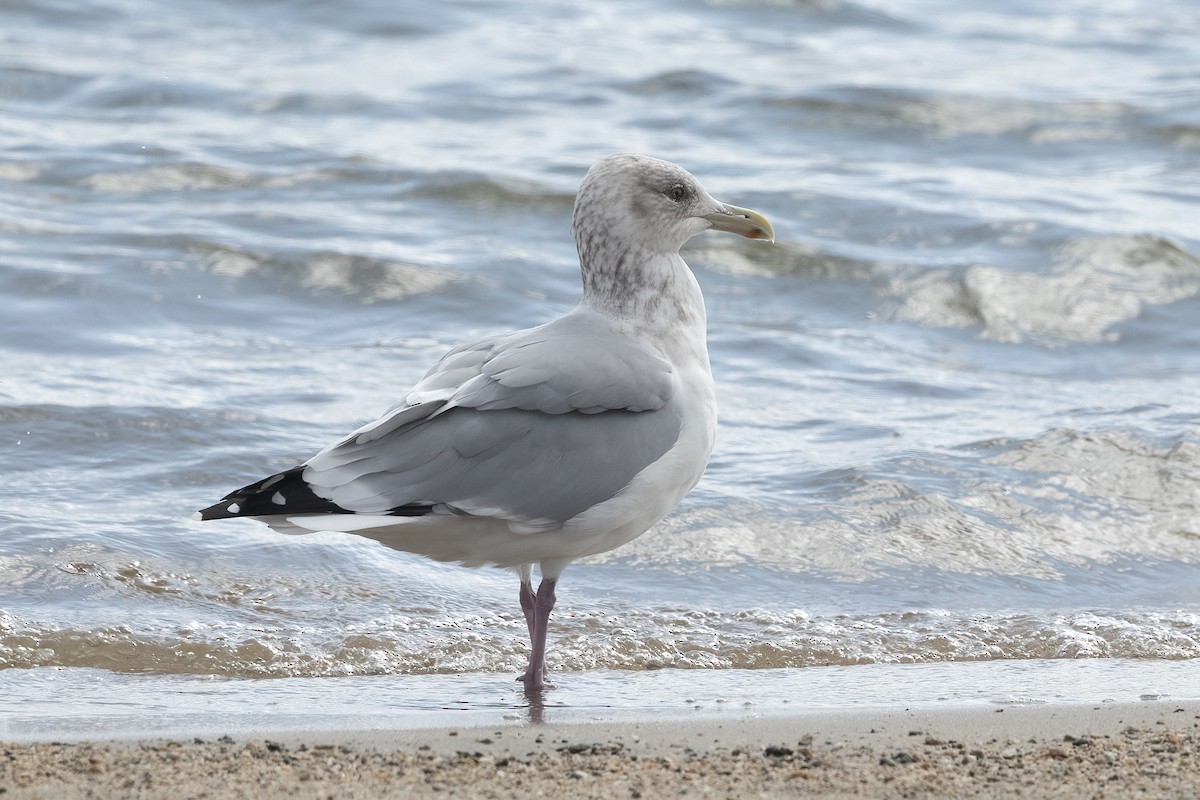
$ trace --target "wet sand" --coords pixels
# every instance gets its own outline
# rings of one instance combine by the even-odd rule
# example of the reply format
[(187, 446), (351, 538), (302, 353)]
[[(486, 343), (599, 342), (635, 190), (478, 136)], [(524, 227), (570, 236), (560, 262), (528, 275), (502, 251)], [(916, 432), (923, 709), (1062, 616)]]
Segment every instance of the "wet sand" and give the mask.
[(4, 798), (328, 798), (499, 798), (527, 796), (609, 798), (709, 797), (1125, 798), (1130, 797), (1194, 798), (1200, 795), (1200, 701), (1034, 706), (977, 706), (932, 710), (881, 710), (685, 721), (379, 731), (321, 731), (243, 737), (0, 744), (0, 795)]

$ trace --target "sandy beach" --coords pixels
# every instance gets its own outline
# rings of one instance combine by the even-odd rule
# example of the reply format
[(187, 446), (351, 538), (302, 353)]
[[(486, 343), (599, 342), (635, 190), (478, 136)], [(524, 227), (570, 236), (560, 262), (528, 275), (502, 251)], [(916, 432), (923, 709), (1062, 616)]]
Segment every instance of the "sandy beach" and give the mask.
[(566, 796), (604, 798), (710, 797), (1192, 798), (1200, 794), (1196, 754), (1200, 739), (1200, 701), (1121, 704), (976, 706), (931, 710), (896, 709), (687, 721), (376, 731), (327, 731), (241, 737), (10, 743), (0, 744), (0, 793), (6, 798), (313, 798)]

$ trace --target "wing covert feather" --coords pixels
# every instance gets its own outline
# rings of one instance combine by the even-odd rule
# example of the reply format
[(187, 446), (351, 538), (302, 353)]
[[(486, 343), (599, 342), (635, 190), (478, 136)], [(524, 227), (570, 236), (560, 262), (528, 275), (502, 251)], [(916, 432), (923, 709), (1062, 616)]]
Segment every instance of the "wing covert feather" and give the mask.
[(578, 411), (593, 413), (609, 410), (645, 411), (663, 408), (674, 392), (675, 378), (670, 361), (640, 340), (616, 329), (613, 322), (583, 308), (546, 325), (484, 339), (452, 350), (406, 395), (404, 406), (446, 399), (453, 406), (495, 410), (512, 408), (556, 414)]
[(440, 506), (462, 513), (491, 516), (522, 522), (560, 523), (620, 492), (644, 468), (668, 452), (678, 439), (681, 421), (671, 408), (653, 412), (612, 411), (590, 415), (578, 412), (553, 414), (515, 409), (485, 411), (467, 408), (454, 408), (363, 443), (350, 439), (317, 455), (306, 464), (303, 477), (316, 494), (356, 513), (379, 513), (414, 504)]
[(408, 393), (405, 403), (306, 461), (303, 477), (316, 494), (354, 513), (382, 513), (413, 504), (445, 507), (461, 513), (495, 516), (520, 522), (560, 523), (619, 492), (639, 471), (665, 454), (677, 442), (681, 421), (671, 402), (676, 378), (667, 359), (640, 341), (615, 329), (612, 322), (582, 308), (547, 325), (485, 339), (452, 350)]

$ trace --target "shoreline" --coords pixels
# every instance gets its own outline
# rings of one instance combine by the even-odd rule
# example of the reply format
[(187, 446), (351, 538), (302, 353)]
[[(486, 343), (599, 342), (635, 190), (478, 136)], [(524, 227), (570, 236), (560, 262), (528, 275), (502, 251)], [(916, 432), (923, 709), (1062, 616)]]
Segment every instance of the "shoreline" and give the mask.
[(649, 798), (675, 796), (1038, 798), (1123, 797), (1145, 792), (1164, 797), (1200, 796), (1200, 771), (1194, 767), (1200, 748), (1200, 700), (1140, 702), (856, 709), (720, 719), (579, 723), (385, 730), (264, 731), (238, 736), (137, 739), (104, 738), (74, 743), (0, 742), (0, 794), (3, 798), (164, 797), (432, 797), (495, 798), (543, 793), (601, 798)]

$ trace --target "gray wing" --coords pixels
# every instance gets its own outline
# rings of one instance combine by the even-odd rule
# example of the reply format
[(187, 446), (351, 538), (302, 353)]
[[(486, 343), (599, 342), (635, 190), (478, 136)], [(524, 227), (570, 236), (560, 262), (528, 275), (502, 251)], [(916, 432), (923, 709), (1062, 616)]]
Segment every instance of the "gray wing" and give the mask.
[(669, 451), (677, 441), (682, 420), (670, 401), (676, 381), (669, 362), (637, 340), (612, 329), (608, 322), (578, 312), (545, 326), (485, 340), (450, 352), (408, 395), (409, 402), (315, 456), (304, 465), (303, 478), (315, 494), (350, 512), (382, 514), (413, 506), (505, 519), (529, 528), (552, 527), (617, 494), (637, 473)]
[(351, 512), (384, 514), (403, 507), (428, 506), (471, 515), (496, 517), (536, 527), (556, 525), (617, 494), (645, 467), (657, 460), (676, 443), (681, 425), (678, 416), (666, 410), (651, 412), (612, 411), (594, 414), (576, 412), (554, 415), (515, 409), (488, 411), (454, 408), (364, 444), (349, 442), (322, 453), (307, 464), (303, 477), (314, 493)]
[(585, 310), (580, 309), (547, 325), (494, 337), (450, 351), (409, 394), (404, 405), (414, 405), (432, 399), (451, 399), (452, 405), (482, 409), (519, 408), (553, 414), (575, 411), (594, 413), (617, 409), (644, 411), (662, 408), (674, 389), (673, 367), (665, 358), (638, 339), (614, 329), (613, 322)]

